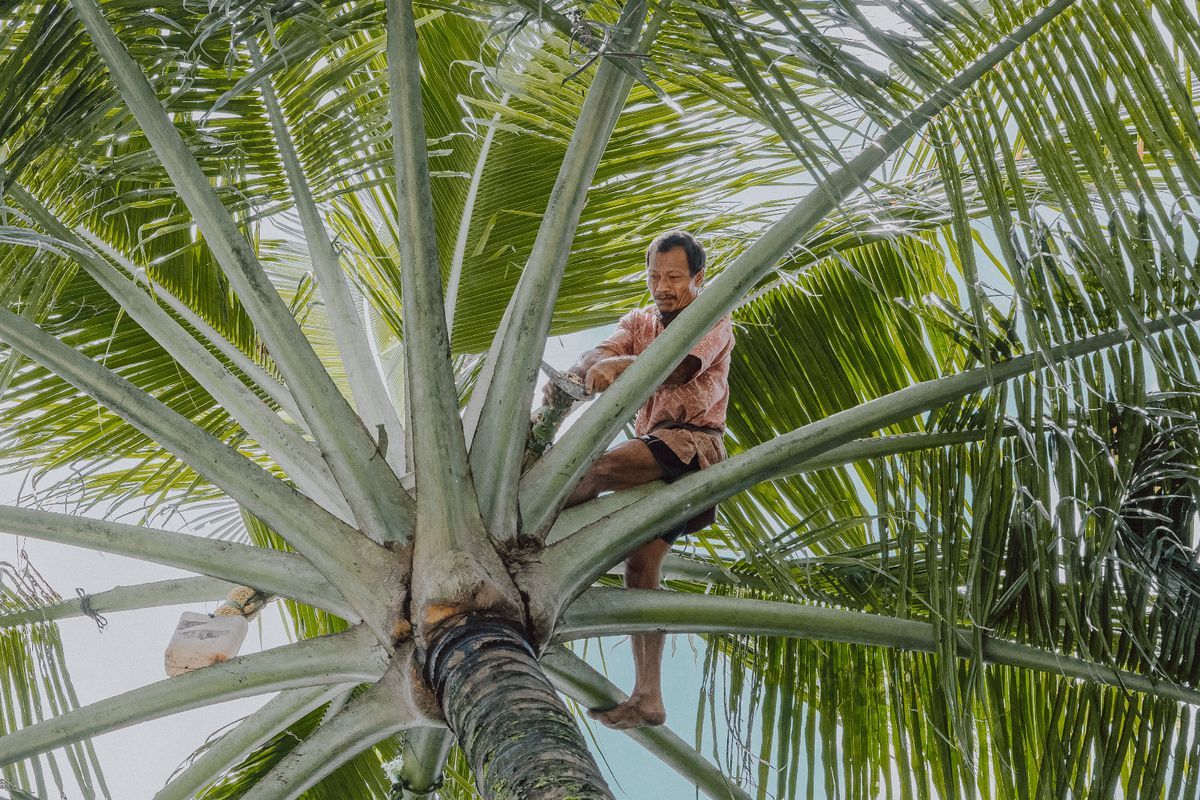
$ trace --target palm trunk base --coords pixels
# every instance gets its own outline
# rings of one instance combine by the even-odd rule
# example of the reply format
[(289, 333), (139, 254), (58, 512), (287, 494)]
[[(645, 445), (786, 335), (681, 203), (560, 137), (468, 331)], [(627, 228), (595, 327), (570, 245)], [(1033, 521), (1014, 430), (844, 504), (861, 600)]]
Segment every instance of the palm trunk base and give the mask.
[(613, 799), (571, 715), (540, 668), (533, 651), (520, 632), (508, 621), (472, 614), (439, 636), (430, 648), (424, 675), (435, 691), (449, 725), (472, 766), (479, 791), (490, 800), (607, 800)]

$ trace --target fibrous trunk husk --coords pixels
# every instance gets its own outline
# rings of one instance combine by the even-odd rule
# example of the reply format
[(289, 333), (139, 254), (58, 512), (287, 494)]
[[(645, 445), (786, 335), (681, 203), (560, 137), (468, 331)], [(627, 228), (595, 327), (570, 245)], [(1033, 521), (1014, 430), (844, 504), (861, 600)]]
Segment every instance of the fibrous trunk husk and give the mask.
[(480, 792), (490, 800), (612, 800), (612, 796), (598, 769), (575, 722), (538, 664), (534, 652), (519, 629), (507, 620), (472, 613), (445, 628), (429, 648), (424, 675), (437, 696), (448, 723), (470, 763)]

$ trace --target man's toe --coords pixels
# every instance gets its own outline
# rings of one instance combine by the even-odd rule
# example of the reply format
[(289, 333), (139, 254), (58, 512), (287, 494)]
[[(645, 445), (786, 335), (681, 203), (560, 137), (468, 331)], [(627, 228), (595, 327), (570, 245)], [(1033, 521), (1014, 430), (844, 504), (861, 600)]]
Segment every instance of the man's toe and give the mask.
[(636, 708), (626, 707), (620, 709), (619, 713), (613, 714), (609, 721), (605, 722), (609, 727), (618, 730), (627, 730), (638, 727), (640, 722), (640, 717), (636, 712)]
[(618, 719), (624, 704), (619, 705), (605, 709), (590, 709), (587, 713), (589, 717), (600, 722), (606, 726), (611, 728), (615, 726), (616, 720)]
[(626, 730), (640, 725), (640, 716), (639, 711), (635, 704), (628, 700), (616, 706), (608, 709), (592, 709), (587, 712), (590, 717), (600, 722), (607, 727), (618, 730)]

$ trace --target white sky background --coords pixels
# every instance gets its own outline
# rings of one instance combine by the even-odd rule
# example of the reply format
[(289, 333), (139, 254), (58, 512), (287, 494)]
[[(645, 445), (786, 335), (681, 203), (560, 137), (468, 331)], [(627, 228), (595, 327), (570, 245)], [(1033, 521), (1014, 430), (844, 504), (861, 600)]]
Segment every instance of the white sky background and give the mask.
[[(215, 611), (216, 602), (204, 607), (190, 605), (108, 614), (104, 632), (86, 616), (58, 622), (73, 682), (83, 705), (163, 680), (163, 653), (182, 611)], [(177, 714), (107, 734), (93, 739), (113, 800), (148, 800), (163, 786), (169, 776), (212, 732), (261, 708), (270, 694)], [(91, 594), (122, 586), (191, 575), (180, 570), (118, 556), (0, 533), (0, 558), (15, 564), (22, 549), (47, 582), (66, 599), (75, 596), (76, 586)], [(637, 800), (682, 800), (696, 796), (693, 786), (622, 734), (586, 721), (604, 756), (597, 758), (616, 796)], [(664, 659), (664, 689), (669, 726), (687, 741), (694, 739), (704, 642), (691, 635), (669, 636)], [(626, 638), (608, 638), (587, 643), (586, 659), (626, 692), (633, 686), (633, 664)], [(241, 653), (248, 654), (285, 644), (290, 640), (276, 603), (253, 622)], [(579, 354), (605, 337), (612, 327), (549, 339), (546, 350), (546, 361), (561, 370), (571, 365)], [(22, 488), (20, 476), (0, 478), (0, 502), (13, 505)], [(83, 797), (71, 787), (66, 800)], [(712, 731), (706, 723), (706, 742), (712, 743)], [(715, 737), (723, 743), (726, 731), (718, 730)], [(618, 767), (615, 776), (607, 767), (606, 761)], [(0, 789), (0, 800), (8, 798)]]

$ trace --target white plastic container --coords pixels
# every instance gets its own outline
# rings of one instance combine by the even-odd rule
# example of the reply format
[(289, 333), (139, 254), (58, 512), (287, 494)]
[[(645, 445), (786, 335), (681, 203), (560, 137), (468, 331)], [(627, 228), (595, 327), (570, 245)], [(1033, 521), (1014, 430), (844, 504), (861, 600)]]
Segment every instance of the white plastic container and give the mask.
[(238, 615), (211, 616), (207, 614), (184, 612), (181, 616), (166, 652), (164, 660), (167, 675), (172, 677), (193, 670), (225, 661), (237, 655), (248, 631), (248, 623), (245, 617)]

